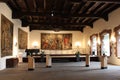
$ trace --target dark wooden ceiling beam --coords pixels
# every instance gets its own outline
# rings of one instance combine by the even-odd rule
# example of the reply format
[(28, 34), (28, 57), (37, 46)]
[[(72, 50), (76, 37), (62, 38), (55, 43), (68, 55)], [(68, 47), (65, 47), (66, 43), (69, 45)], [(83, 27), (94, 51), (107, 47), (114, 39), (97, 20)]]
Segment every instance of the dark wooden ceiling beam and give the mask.
[(74, 5), (70, 3), (66, 0), (66, 3), (65, 1), (62, 13), (66, 13), (69, 14), (71, 10)]
[(92, 23), (96, 21), (97, 20), (99, 19), (92, 19), (88, 21), (91, 23)]
[(18, 8), (18, 10), (21, 10), (21, 8), (16, 0), (13, 0), (15, 4)]
[[(33, 0), (33, 5), (35, 9), (37, 9), (37, 3), (36, 3), (36, 0)], [(36, 10), (36, 11), (38, 11)]]
[(106, 3), (100, 3), (100, 5), (99, 3), (97, 7), (94, 7), (96, 8), (91, 11), (91, 12), (95, 12), (94, 13), (101, 7)]
[(107, 5), (110, 5), (108, 3), (101, 6), (101, 7), (97, 9), (94, 13), (97, 14), (104, 9), (104, 6), (106, 9)]
[(120, 0), (69, 0), (72, 2), (76, 2), (74, 3), (79, 2), (77, 3), (84, 2), (99, 2), (104, 3), (102, 2), (107, 3), (113, 3), (120, 4)]
[(66, 22), (62, 23), (64, 22), (60, 23), (56, 22), (52, 23), (48, 22), (50, 23), (46, 22), (30, 22), (22, 21), (22, 26), (25, 27), (31, 25), (57, 25), (61, 26), (66, 25), (74, 25), (87, 26), (91, 26), (91, 24), (85, 23), (64, 23)]
[(53, 28), (49, 27), (43, 26), (45, 27), (41, 26), (30, 26), (30, 31), (35, 30), (46, 30), (59, 31), (65, 31), (63, 30), (68, 31), (79, 31), (83, 32), (83, 27), (71, 27), (71, 28), (63, 26), (51, 27)]
[(78, 5), (80, 6), (76, 9), (75, 14), (77, 12), (78, 14), (79, 10), (80, 12), (82, 8), (85, 4), (85, 2), (82, 3)]
[(102, 2), (113, 3), (120, 4), (120, 0), (87, 0), (85, 1), (92, 2)]
[(28, 8), (28, 12), (30, 10), (27, 0), (24, 0), (24, 1), (26, 5), (27, 10)]
[(89, 3), (85, 2), (83, 3), (85, 3), (82, 7), (81, 5), (81, 9), (78, 13), (82, 14), (87, 6), (88, 6)]
[(108, 14), (113, 11), (119, 8), (120, 8), (120, 5), (118, 4), (116, 5), (108, 10), (107, 9), (106, 14)]
[(55, 4), (60, 4), (58, 2), (60, 1), (56, 0), (55, 0), (53, 6), (53, 10), (56, 10), (54, 11), (58, 10), (58, 6), (57, 8), (58, 5)]
[(71, 13), (72, 7), (75, 5), (71, 4), (70, 4), (66, 11), (68, 12), (66, 13)]
[[(42, 18), (42, 16), (46, 17), (44, 16), (54, 17), (49, 14), (50, 13), (46, 14), (38, 12), (13, 12), (12, 15), (13, 20), (14, 19), (18, 18), (16, 19), (21, 18), (25, 16), (41, 16)], [(60, 17), (64, 18), (77, 17), (85, 17), (98, 18), (102, 18), (106, 20), (106, 18), (104, 16), (92, 14), (68, 14), (70, 15), (63, 14), (59, 14), (57, 15), (57, 14), (53, 16), (55, 17)], [(103, 14), (106, 16), (108, 15)]]
[(82, 13), (84, 14), (88, 12), (87, 11), (89, 10), (90, 7), (91, 9), (92, 5), (93, 7), (95, 3), (90, 3), (83, 11)]
[(9, 2), (5, 3), (13, 10), (13, 9), (16, 10), (15, 6), (14, 6)]
[(108, 4), (107, 4), (103, 7), (105, 8), (100, 8), (98, 12), (96, 13), (101, 13), (102, 15), (102, 11), (103, 12), (109, 8), (113, 5), (115, 4), (110, 3)]
[(107, 6), (107, 7), (102, 10), (101, 14), (104, 14), (105, 13), (113, 7), (116, 5), (114, 4), (112, 4), (112, 3)]
[(10, 0), (0, 0), (0, 2), (8, 2)]
[(75, 18), (73, 22), (76, 22), (78, 19), (79, 18)]
[[(60, 0), (61, 2), (62, 3), (58, 3), (58, 9), (61, 13), (62, 12), (64, 7), (65, 3), (66, 0)], [(62, 5), (62, 6), (61, 7), (61, 5)]]
[(44, 0), (44, 13), (46, 10), (46, 0)]

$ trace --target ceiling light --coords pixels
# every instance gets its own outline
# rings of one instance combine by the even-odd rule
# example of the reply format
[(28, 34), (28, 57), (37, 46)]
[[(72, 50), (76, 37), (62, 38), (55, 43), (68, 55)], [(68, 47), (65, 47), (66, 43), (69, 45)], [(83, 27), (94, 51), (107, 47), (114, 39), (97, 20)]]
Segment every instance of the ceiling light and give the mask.
[(51, 15), (52, 16), (54, 16), (53, 12)]
[(54, 16), (54, 11), (51, 11), (51, 16)]

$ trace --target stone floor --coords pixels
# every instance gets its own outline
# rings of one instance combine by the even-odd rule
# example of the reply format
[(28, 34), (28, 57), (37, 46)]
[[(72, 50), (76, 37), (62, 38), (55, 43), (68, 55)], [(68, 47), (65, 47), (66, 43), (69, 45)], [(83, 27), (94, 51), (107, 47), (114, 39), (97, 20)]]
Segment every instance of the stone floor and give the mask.
[(0, 80), (120, 80), (120, 66), (110, 65), (108, 65), (108, 69), (101, 69), (100, 62), (91, 62), (90, 67), (85, 67), (85, 62), (65, 62), (63, 63), (53, 63), (53, 64), (52, 68), (47, 68), (45, 67), (45, 63), (37, 63), (36, 62), (35, 67), (36, 65), (35, 70), (31, 71), (28, 71), (27, 64), (28, 63), (21, 63), (17, 66), (19, 67), (13, 68), (8, 68), (4, 70), (0, 71)]

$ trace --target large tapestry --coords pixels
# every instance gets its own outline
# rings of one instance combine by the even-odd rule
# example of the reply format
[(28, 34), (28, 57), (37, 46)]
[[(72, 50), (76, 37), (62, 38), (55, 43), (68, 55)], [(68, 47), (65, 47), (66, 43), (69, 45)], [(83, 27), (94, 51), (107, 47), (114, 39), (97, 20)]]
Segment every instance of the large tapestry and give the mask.
[(45, 33), (41, 33), (41, 49), (50, 50), (65, 50), (72, 49), (72, 34), (53, 34)]
[(13, 23), (9, 20), (3, 15), (1, 15), (1, 57), (12, 55), (13, 49)]
[(18, 31), (18, 39), (19, 49), (27, 49), (27, 45), (28, 41), (27, 38), (28, 40), (28, 36), (27, 32), (26, 32), (19, 28)]

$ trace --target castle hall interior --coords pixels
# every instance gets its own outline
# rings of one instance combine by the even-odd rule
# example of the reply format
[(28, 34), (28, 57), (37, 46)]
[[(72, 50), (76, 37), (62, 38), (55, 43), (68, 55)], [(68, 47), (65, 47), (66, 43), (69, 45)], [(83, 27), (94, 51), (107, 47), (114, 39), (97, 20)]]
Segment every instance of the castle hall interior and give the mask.
[(120, 80), (120, 0), (0, 0), (0, 80)]

